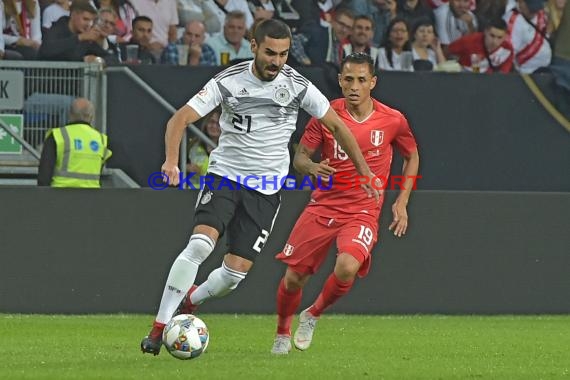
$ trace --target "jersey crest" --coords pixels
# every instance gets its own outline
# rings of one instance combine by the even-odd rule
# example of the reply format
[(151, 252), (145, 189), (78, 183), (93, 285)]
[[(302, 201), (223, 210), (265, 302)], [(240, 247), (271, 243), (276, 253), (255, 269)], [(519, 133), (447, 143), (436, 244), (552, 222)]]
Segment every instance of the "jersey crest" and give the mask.
[(384, 131), (380, 130), (372, 130), (370, 131), (371, 135), (370, 136), (372, 145), (376, 146), (377, 147), (381, 145), (383, 143)]
[(291, 98), (291, 95), (288, 89), (284, 86), (278, 86), (273, 95), (273, 97), (274, 101), (282, 105), (284, 105), (288, 104)]

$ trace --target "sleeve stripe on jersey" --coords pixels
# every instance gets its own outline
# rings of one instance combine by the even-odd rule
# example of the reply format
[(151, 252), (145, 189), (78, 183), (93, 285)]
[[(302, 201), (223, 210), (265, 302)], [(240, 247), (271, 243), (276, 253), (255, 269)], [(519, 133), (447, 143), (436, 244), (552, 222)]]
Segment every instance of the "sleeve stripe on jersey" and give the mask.
[(294, 77), (290, 77), (293, 82), (298, 84), (306, 88), (309, 86), (309, 82), (307, 81), (302, 81)]
[(304, 85), (302, 86), (307, 86), (309, 85), (309, 81), (305, 78), (301, 76), (290, 73), (284, 72), (284, 76), (291, 78), (293, 80), (298, 83)]
[(300, 84), (304, 86), (308, 86), (309, 85), (309, 81), (301, 75), (292, 70), (291, 68), (285, 67), (282, 71), (285, 76), (288, 77), (292, 78), (295, 82)]
[(230, 67), (216, 75), (214, 78), (215, 81), (219, 81), (229, 76), (236, 75), (248, 69), (249, 65), (251, 61), (247, 61), (240, 63)]

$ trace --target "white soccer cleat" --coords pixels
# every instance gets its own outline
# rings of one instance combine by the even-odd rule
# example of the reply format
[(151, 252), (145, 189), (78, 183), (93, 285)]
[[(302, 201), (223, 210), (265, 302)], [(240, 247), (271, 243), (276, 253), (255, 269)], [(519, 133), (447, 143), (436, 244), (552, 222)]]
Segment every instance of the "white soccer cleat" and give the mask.
[(294, 343), (296, 348), (303, 351), (309, 348), (318, 319), (309, 313), (308, 310), (305, 310), (300, 313), (299, 318), (299, 325), (294, 335)]
[(290, 352), (292, 348), (291, 341), (290, 342), (291, 338), (289, 335), (277, 335), (275, 338), (271, 353), (277, 355), (286, 355)]

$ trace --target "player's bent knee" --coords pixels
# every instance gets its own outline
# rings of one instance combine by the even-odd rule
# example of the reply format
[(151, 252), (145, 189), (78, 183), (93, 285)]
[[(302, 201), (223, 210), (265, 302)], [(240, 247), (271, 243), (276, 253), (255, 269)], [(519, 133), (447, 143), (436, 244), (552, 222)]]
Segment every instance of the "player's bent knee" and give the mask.
[(362, 264), (352, 255), (343, 253), (338, 256), (337, 261), (335, 265), (334, 272), (337, 277), (342, 281), (347, 281), (351, 280), (355, 278)]
[(310, 274), (305, 274), (299, 273), (295, 271), (290, 268), (288, 268), (284, 277), (285, 288), (290, 291), (294, 291), (303, 288), (306, 283), (310, 277)]
[(190, 238), (189, 242), (187, 246), (180, 255), (183, 258), (195, 264), (200, 265), (211, 253), (214, 249), (215, 243), (209, 236), (202, 234), (193, 234)]

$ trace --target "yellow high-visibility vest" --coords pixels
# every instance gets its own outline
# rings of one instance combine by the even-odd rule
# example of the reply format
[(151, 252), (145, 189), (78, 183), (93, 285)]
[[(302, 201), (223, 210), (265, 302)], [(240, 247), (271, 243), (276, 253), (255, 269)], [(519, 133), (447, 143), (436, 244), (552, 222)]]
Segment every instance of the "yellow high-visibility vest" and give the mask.
[(108, 139), (106, 135), (98, 132), (88, 124), (79, 123), (77, 124), (70, 124), (60, 128), (56, 128), (49, 131), (46, 137), (52, 134), (56, 144), (56, 150), (57, 154), (54, 175), (51, 182), (51, 187), (97, 188), (100, 188), (100, 176), (102, 167), (104, 163), (113, 153), (107, 148)]

